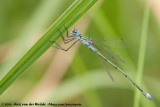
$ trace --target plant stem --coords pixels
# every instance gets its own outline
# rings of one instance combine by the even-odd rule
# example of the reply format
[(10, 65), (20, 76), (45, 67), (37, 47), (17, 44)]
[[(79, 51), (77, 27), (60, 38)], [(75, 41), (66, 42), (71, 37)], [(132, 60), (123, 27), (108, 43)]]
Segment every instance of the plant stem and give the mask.
[(47, 51), (47, 49), (51, 47), (53, 44), (54, 43), (49, 41), (57, 41), (60, 36), (60, 32), (59, 34), (58, 29), (62, 28), (61, 29), (62, 34), (63, 33), (67, 30), (63, 27), (64, 25), (68, 28), (72, 26), (81, 16), (87, 12), (87, 10), (98, 0), (77, 0), (59, 17), (57, 20), (47, 31), (38, 41), (34, 44), (22, 58), (15, 64), (1, 80), (0, 83), (0, 94), (2, 94), (17, 78), (26, 70), (43, 54)]
[[(141, 83), (140, 82), (142, 78), (144, 63), (145, 57), (145, 53), (147, 42), (147, 33), (148, 29), (149, 17), (149, 13), (150, 13), (148, 4), (146, 2), (146, 6), (145, 7), (143, 19), (142, 26), (141, 38), (140, 42), (139, 55), (138, 59), (137, 74), (136, 79), (137, 83)], [(135, 91), (134, 102), (134, 107), (139, 107), (140, 99), (139, 90), (136, 89)]]

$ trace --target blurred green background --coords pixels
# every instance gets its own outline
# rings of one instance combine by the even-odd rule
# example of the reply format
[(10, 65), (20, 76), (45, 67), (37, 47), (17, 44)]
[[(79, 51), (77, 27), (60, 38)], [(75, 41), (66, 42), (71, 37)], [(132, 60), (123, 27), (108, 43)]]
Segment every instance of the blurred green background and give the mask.
[[(0, 96), (0, 103), (27, 102), (25, 103), (36, 102), (69, 103), (78, 103), (85, 107), (135, 107), (134, 102), (134, 96), (136, 88), (121, 74), (108, 64), (107, 63), (108, 68), (113, 76), (115, 81), (114, 83), (111, 81), (97, 57), (97, 56), (86, 47), (81, 44), (78, 44), (67, 52), (51, 48), (42, 56), (18, 79)], [(153, 0), (149, 2), (145, 0), (99, 0), (73, 27), (78, 28), (80, 32), (94, 38), (111, 38), (117, 37), (124, 38), (129, 46), (127, 49), (113, 48), (109, 48), (114, 52), (124, 59), (125, 63), (120, 65), (123, 68), (127, 74), (131, 76), (132, 79), (136, 81), (137, 65), (140, 41), (142, 29), (142, 23), (145, 5), (147, 3), (150, 8), (149, 24), (147, 33), (148, 34), (145, 57), (143, 77), (141, 82), (138, 84), (144, 89), (154, 98), (154, 102), (150, 101), (141, 94), (139, 94), (140, 98), (140, 102), (139, 107), (160, 107), (160, 78), (160, 55), (159, 57), (160, 50), (160, 19), (159, 15), (160, 11), (160, 2)], [(2, 78), (9, 70), (46, 31), (51, 24), (75, 1), (73, 0), (0, 0), (0, 78)]]

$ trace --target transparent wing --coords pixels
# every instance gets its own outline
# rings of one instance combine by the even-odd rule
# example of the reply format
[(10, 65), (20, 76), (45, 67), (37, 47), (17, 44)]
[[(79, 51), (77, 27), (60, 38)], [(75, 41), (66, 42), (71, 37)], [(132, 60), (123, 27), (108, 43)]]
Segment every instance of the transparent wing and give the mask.
[(107, 46), (115, 48), (120, 48), (125, 49), (123, 48), (128, 48), (128, 46), (125, 40), (121, 38), (105, 38), (103, 39), (91, 39), (94, 41), (99, 44), (104, 45), (102, 46)]
[(113, 64), (114, 63), (116, 65), (118, 65), (118, 61), (116, 60), (122, 61), (120, 62), (124, 63), (124, 60), (117, 55), (106, 48), (96, 42), (92, 40), (93, 43), (92, 44), (102, 55), (103, 53), (103, 57), (104, 56), (110, 60), (110, 62), (111, 60)]
[(96, 53), (98, 57), (105, 69), (112, 81), (114, 82), (114, 80), (111, 74), (107, 68), (107, 67), (104, 62), (104, 60), (100, 57), (98, 53)]

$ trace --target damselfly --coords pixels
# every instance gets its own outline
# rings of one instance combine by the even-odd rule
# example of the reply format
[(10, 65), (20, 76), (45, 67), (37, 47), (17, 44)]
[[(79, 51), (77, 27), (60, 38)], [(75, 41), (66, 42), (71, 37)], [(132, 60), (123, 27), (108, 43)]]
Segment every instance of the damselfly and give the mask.
[[(114, 57), (118, 58), (122, 61), (119, 57), (115, 55), (110, 51), (109, 50), (98, 43), (96, 42), (88, 36), (82, 34), (78, 31), (79, 30), (74, 28), (74, 30), (70, 33), (73, 34), (69, 36), (68, 33), (68, 29), (65, 27), (67, 30), (67, 39), (64, 38), (60, 30), (59, 29), (59, 33), (60, 33), (64, 43), (66, 44), (72, 41), (74, 41), (73, 44), (66, 49), (63, 48), (55, 42), (54, 41), (50, 41), (50, 42), (54, 42), (57, 46), (52, 46), (55, 47), (64, 51), (68, 51), (72, 46), (78, 42), (80, 42), (87, 46), (87, 47), (97, 55), (105, 69), (109, 75), (112, 80), (113, 80), (113, 78), (109, 71), (108, 70), (104, 62), (105, 61), (112, 65), (112, 66), (125, 76), (134, 86), (140, 90), (144, 96), (151, 100), (153, 100), (151, 96), (141, 88), (121, 69), (116, 65), (117, 64), (113, 62), (115, 61), (111, 59)], [(105, 41), (104, 39), (102, 43), (105, 43)], [(108, 57), (111, 56), (112, 58)], [(106, 53), (107, 51), (107, 55)]]

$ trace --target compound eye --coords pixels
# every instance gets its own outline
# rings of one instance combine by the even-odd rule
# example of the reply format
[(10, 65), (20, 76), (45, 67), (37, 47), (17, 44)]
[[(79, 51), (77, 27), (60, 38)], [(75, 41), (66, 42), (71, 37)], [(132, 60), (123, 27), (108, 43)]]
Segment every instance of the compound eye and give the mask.
[(74, 28), (75, 29), (71, 32), (74, 33), (76, 33), (74, 34), (78, 33), (78, 30)]

